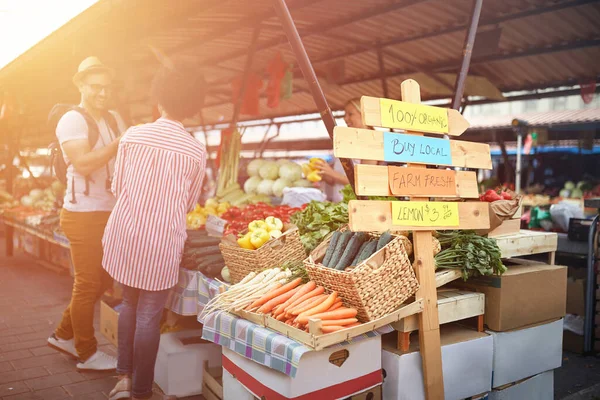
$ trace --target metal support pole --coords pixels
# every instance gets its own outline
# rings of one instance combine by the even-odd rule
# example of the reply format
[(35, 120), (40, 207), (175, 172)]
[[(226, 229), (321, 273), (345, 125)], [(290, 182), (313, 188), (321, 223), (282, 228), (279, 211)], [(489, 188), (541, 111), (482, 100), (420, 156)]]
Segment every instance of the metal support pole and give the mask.
[(586, 282), (585, 301), (584, 337), (584, 353), (592, 352), (594, 350), (593, 333), (595, 322), (594, 308), (595, 298), (594, 294), (596, 289), (595, 262), (594, 243), (596, 236), (597, 226), (600, 216), (596, 215), (593, 220), (590, 229), (588, 239), (587, 270)]
[(254, 56), (256, 51), (257, 45), (258, 40), (262, 26), (258, 25), (254, 30), (244, 69), (244, 72), (238, 96), (234, 104), (234, 109), (231, 126), (234, 130), (236, 126), (239, 118), (248, 82), (251, 72), (252, 64)]
[[(314, 100), (331, 139), (333, 140), (334, 128), (336, 125), (335, 119), (329, 106), (311, 63), (288, 8), (284, 0), (273, 0), (274, 7), (295, 55), (299, 66), (306, 80)], [(351, 186), (355, 193), (354, 168), (354, 162), (350, 159), (339, 158)]]
[(456, 79), (454, 90), (454, 98), (452, 108), (458, 110), (461, 104), (464, 93), (464, 89), (469, 69), (474, 44), (481, 12), (483, 0), (474, 0), (473, 8), (471, 14), (470, 22), (465, 39), (463, 50), (463, 57), (461, 66)]
[(378, 61), (381, 78), (381, 82), (383, 93), (383, 97), (385, 98), (389, 98), (389, 93), (388, 89), (386, 72), (385, 67), (383, 50), (379, 43), (377, 45), (377, 51)]
[(517, 133), (517, 138), (516, 161), (516, 168), (515, 187), (515, 191), (518, 195), (521, 191), (521, 183), (522, 153), (521, 155), (523, 140), (523, 128), (518, 128)]

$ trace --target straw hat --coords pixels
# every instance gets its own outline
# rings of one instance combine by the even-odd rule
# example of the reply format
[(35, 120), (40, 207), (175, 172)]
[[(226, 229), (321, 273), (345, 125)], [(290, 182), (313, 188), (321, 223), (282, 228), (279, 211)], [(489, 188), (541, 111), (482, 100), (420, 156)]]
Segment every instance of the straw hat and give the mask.
[(73, 77), (73, 83), (77, 85), (82, 78), (87, 74), (93, 72), (104, 72), (109, 74), (113, 79), (115, 74), (113, 69), (106, 66), (95, 56), (91, 56), (83, 60), (80, 64), (77, 72)]

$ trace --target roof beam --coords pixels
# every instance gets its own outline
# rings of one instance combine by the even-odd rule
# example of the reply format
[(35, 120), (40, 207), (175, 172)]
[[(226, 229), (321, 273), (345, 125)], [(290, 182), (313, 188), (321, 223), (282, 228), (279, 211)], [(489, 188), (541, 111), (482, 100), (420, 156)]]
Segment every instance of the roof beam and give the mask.
[[(598, 3), (600, 0), (573, 0), (545, 7), (535, 7), (519, 12), (498, 17), (484, 18), (480, 21), (479, 27), (494, 25), (511, 20), (524, 18), (561, 10), (567, 8), (575, 7), (592, 3)], [(432, 32), (418, 34), (411, 36), (380, 42), (382, 47), (392, 46), (435, 37), (448, 34), (457, 33), (467, 29), (468, 25), (466, 23), (448, 27), (444, 29)], [(313, 64), (326, 62), (345, 57), (356, 55), (365, 52), (374, 50), (370, 46), (359, 45), (353, 49), (327, 55), (313, 60)], [(328, 26), (325, 30), (329, 29)]]
[[(594, 39), (580, 40), (569, 42), (554, 46), (533, 47), (528, 49), (512, 52), (490, 55), (473, 59), (471, 65), (483, 64), (484, 63), (510, 60), (518, 58), (527, 57), (565, 51), (569, 51), (600, 46), (600, 38)], [(436, 64), (418, 65), (413, 68), (405, 69), (397, 69), (387, 74), (388, 78), (419, 72), (423, 70), (436, 71), (440, 72), (454, 69), (461, 63), (459, 58), (454, 60)], [(367, 76), (349, 79), (339, 83), (342, 85), (356, 84), (378, 79), (379, 73)]]

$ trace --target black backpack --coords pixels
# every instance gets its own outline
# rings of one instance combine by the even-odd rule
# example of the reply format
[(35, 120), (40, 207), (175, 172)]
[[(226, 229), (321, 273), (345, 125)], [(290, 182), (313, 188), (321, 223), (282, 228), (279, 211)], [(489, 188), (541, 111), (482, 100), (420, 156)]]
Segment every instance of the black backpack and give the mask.
[[(49, 113), (47, 124), (48, 128), (52, 133), (56, 134), (56, 129), (59, 121), (66, 113), (73, 110), (79, 112), (84, 118), (87, 124), (88, 132), (88, 138), (90, 149), (94, 148), (99, 138), (100, 134), (97, 122), (94, 119), (86, 110), (81, 107), (67, 104), (56, 104)], [(58, 180), (65, 185), (68, 185), (66, 175), (69, 164), (65, 161), (63, 153), (58, 139), (49, 145), (51, 157), (51, 169)], [(109, 128), (116, 137), (120, 132), (116, 119), (113, 114), (107, 111), (103, 116)], [(88, 194), (89, 186), (89, 178), (86, 177), (86, 190), (85, 194)], [(76, 202), (74, 196), (75, 189), (72, 187), (73, 195), (72, 203)]]

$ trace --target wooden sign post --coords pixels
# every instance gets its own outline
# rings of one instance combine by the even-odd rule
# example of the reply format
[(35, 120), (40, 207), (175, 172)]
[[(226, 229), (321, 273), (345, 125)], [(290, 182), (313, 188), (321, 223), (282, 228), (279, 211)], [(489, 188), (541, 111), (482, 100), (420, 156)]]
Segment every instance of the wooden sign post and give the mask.
[(404, 129), (405, 133), (384, 132), (371, 130), (336, 127), (334, 134), (334, 154), (338, 157), (365, 159), (406, 164), (402, 166), (355, 165), (355, 184), (357, 195), (408, 197), (409, 201), (376, 201), (354, 200), (349, 203), (349, 227), (354, 231), (413, 230), (415, 272), (420, 285), (415, 297), (423, 301), (423, 312), (419, 314), (419, 339), (425, 389), (427, 399), (444, 399), (444, 392), (435, 270), (432, 241), (432, 230), (489, 228), (488, 204), (479, 202), (430, 201), (431, 197), (456, 199), (460, 198), (475, 199), (479, 197), (475, 172), (432, 169), (428, 169), (427, 165), (492, 169), (489, 145), (422, 136), (425, 132), (459, 137), (470, 125), (457, 111), (422, 105), (419, 84), (413, 80), (405, 80), (401, 87), (402, 101), (364, 97), (360, 101), (365, 125), (387, 128)]

